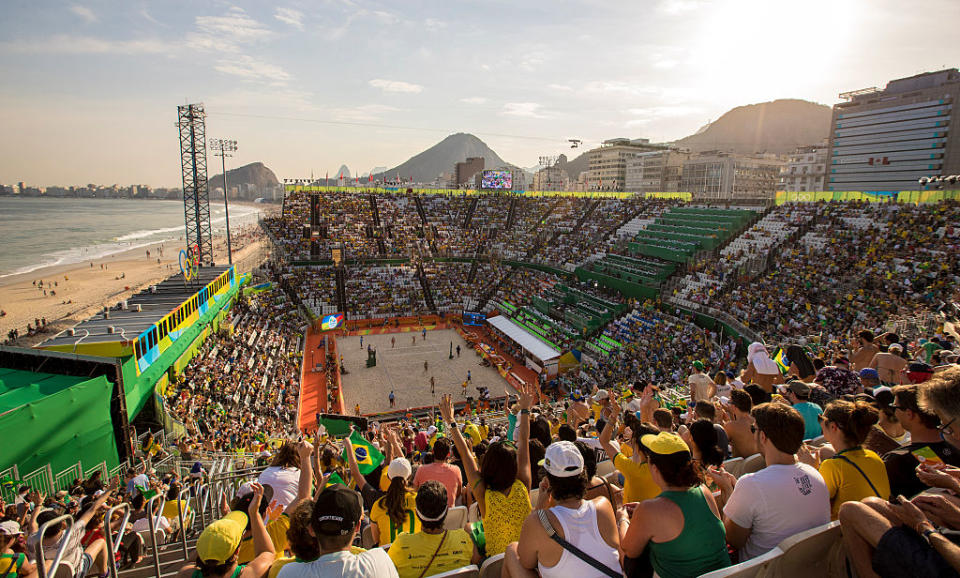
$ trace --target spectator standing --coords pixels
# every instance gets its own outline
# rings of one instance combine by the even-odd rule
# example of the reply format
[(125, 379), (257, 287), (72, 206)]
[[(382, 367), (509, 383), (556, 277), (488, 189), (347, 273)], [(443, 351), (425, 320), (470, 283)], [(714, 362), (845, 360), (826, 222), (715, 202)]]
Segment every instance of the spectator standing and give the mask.
[(449, 394), (444, 396), (440, 404), (440, 411), (463, 462), (468, 481), (484, 522), (487, 555), (492, 556), (504, 552), (508, 544), (519, 540), (523, 522), (531, 510), (529, 491), (531, 477), (529, 456), (530, 410), (534, 403), (536, 385), (520, 384), (519, 399), (520, 415), (517, 444), (506, 440), (500, 440), (488, 446), (478, 469), (472, 448), (464, 439), (454, 419), (452, 399)]
[(434, 480), (442, 484), (445, 488), (449, 507), (453, 507), (462, 490), (462, 477), (460, 469), (447, 462), (452, 444), (449, 438), (444, 437), (436, 440), (433, 447), (433, 463), (419, 466), (414, 477), (413, 485), (418, 488), (427, 481)]
[(388, 466), (386, 475), (389, 480), (389, 486), (385, 495), (376, 501), (370, 509), (370, 516), (373, 534), (377, 538), (379, 546), (392, 543), (401, 532), (416, 532), (419, 528), (419, 523), (414, 515), (416, 508), (416, 494), (407, 485), (407, 480), (412, 474), (412, 468), (410, 463), (406, 458), (398, 457), (392, 460)]
[(874, 336), (872, 332), (868, 330), (861, 330), (857, 336), (857, 347), (852, 352), (850, 358), (851, 366), (854, 371), (860, 371), (869, 366), (874, 357), (880, 350), (874, 343)]
[(688, 379), (688, 383), (690, 391), (690, 398), (692, 402), (697, 403), (697, 402), (710, 400), (717, 392), (717, 386), (709, 376), (704, 373), (704, 366), (701, 361), (697, 360), (692, 363), (693, 371)]
[(751, 429), (755, 422), (751, 414), (753, 403), (751, 396), (745, 390), (733, 390), (731, 393), (730, 404), (728, 408), (732, 418), (723, 425), (731, 444), (733, 457), (746, 457), (758, 453), (755, 437)]
[(888, 348), (888, 352), (878, 352), (870, 363), (869, 367), (877, 370), (881, 383), (888, 385), (902, 384), (902, 371), (907, 367), (908, 363), (902, 356), (904, 350), (902, 345), (898, 343), (893, 343)]

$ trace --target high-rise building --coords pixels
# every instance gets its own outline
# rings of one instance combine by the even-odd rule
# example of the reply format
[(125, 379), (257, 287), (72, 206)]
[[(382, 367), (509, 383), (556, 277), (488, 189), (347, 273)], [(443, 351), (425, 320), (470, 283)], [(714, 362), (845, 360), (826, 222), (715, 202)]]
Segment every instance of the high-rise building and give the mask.
[(472, 183), (476, 174), (482, 172), (485, 166), (485, 159), (482, 157), (468, 157), (465, 161), (456, 163), (454, 169), (454, 188), (458, 188), (464, 185), (468, 185)]
[(627, 160), (626, 169), (626, 191), (635, 192), (651, 192), (680, 191), (683, 165), (690, 157), (690, 153), (675, 150), (668, 150), (639, 153)]
[(960, 173), (960, 122), (951, 110), (960, 95), (960, 72), (955, 68), (889, 81), (883, 90), (871, 88), (844, 93), (839, 96), (845, 101), (834, 106), (830, 137), (826, 189), (833, 191), (888, 191), (917, 190), (919, 178)]
[(648, 139), (637, 139), (617, 138), (605, 141), (597, 148), (588, 151), (588, 166), (586, 184), (588, 190), (602, 190), (621, 191), (625, 190), (627, 160), (640, 153), (665, 150), (669, 148), (665, 145), (651, 144)]
[(683, 165), (680, 190), (692, 193), (695, 198), (705, 198), (724, 199), (773, 197), (777, 189), (781, 165), (785, 163), (774, 155), (748, 156), (716, 151), (709, 151), (689, 159)]
[(826, 143), (815, 146), (798, 147), (789, 157), (787, 163), (781, 169), (778, 190), (793, 192), (824, 191), (827, 151)]
[(544, 167), (537, 171), (534, 175), (532, 187), (536, 191), (565, 191), (569, 185), (569, 176), (565, 170), (558, 163), (551, 166)]

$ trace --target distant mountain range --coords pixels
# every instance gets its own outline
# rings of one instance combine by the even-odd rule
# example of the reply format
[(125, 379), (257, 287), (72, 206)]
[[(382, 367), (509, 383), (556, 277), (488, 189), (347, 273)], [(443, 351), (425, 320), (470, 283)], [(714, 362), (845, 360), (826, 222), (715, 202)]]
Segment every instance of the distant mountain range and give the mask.
[[(794, 99), (783, 99), (737, 107), (697, 130), (694, 134), (670, 143), (695, 153), (716, 150), (745, 154), (764, 153), (786, 154), (800, 146), (817, 145), (830, 135), (831, 107), (807, 101)], [(455, 164), (471, 157), (484, 157), (487, 170), (501, 167), (520, 168), (503, 159), (484, 142), (472, 134), (455, 133), (393, 168), (376, 167), (373, 171), (373, 180), (403, 180), (429, 184), (442, 176), (446, 179), (451, 175)], [(246, 182), (276, 182), (276, 176), (259, 162), (228, 172), (230, 184)], [(570, 160), (563, 159), (558, 162), (573, 182), (588, 168), (587, 151)], [(345, 164), (339, 169), (345, 180), (350, 178), (351, 173)], [(236, 177), (232, 174), (249, 168), (251, 175)], [(529, 182), (536, 167), (527, 168)], [(331, 175), (330, 184), (336, 184), (336, 175)], [(215, 188), (217, 182), (215, 177), (211, 179)]]
[(397, 166), (373, 175), (374, 180), (396, 179), (398, 175), (401, 180), (407, 181), (412, 177), (414, 182), (432, 182), (442, 175), (450, 175), (456, 163), (471, 157), (484, 157), (486, 170), (507, 166), (515, 167), (505, 161), (476, 136), (465, 133), (457, 133), (447, 137), (435, 145), (411, 158)]
[[(260, 162), (255, 162), (235, 169), (227, 170), (227, 186), (231, 189), (235, 187), (239, 190), (239, 198), (246, 200), (252, 200), (270, 193), (278, 186), (279, 182), (273, 171)], [(208, 177), (208, 190), (213, 191), (217, 189), (223, 189), (223, 175), (221, 173)]]

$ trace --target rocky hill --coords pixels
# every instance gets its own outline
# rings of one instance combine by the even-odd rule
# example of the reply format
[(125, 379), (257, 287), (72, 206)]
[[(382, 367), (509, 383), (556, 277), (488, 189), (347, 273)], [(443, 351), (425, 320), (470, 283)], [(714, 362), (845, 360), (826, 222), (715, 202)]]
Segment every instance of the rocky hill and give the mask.
[(407, 181), (412, 177), (414, 181), (424, 183), (433, 181), (442, 174), (450, 175), (456, 162), (461, 162), (470, 157), (484, 157), (487, 170), (509, 165), (482, 141), (472, 134), (457, 133), (447, 137), (438, 143), (401, 164), (373, 176), (374, 180), (395, 179), (399, 176), (402, 180)]
[(679, 140), (673, 144), (696, 151), (719, 150), (746, 154), (757, 153), (789, 153), (799, 146), (814, 145), (828, 137), (830, 132), (831, 107), (803, 100), (785, 99), (737, 107), (731, 110), (695, 134)]
[[(227, 184), (230, 189), (237, 187), (239, 191), (239, 198), (245, 200), (252, 200), (258, 197), (266, 196), (276, 188), (279, 182), (274, 172), (261, 162), (255, 162), (238, 168), (227, 171)], [(212, 192), (218, 189), (223, 190), (223, 177), (221, 173), (208, 177), (208, 189)]]

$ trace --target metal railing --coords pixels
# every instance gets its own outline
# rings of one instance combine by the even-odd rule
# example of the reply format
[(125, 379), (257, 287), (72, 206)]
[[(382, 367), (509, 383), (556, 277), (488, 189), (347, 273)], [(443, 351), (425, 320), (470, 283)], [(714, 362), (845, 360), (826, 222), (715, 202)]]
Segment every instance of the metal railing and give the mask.
[[(104, 535), (106, 544), (110, 578), (117, 578), (117, 566), (114, 562), (116, 559), (116, 545), (121, 544), (131, 515), (131, 507), (129, 503), (124, 502), (110, 508), (107, 512), (104, 518), (104, 524), (105, 530)], [(125, 513), (116, 538), (116, 543), (114, 540), (112, 527), (113, 515), (118, 510), (124, 511)]]
[(22, 480), (24, 484), (29, 486), (33, 489), (40, 491), (48, 495), (55, 493), (55, 487), (54, 478), (50, 464), (47, 464), (30, 473), (25, 475)]
[[(39, 578), (47, 578), (48, 575), (52, 577), (56, 576), (59, 565), (63, 562), (63, 558), (66, 547), (70, 540), (74, 527), (74, 519), (70, 514), (64, 514), (45, 523), (39, 528), (38, 535), (38, 539), (35, 545), (35, 559), (37, 562), (37, 572)], [(43, 543), (47, 530), (53, 526), (59, 527), (62, 522), (67, 522), (67, 528), (62, 537), (56, 554), (51, 564), (49, 571), (46, 568)], [(73, 571), (77, 570), (72, 568), (70, 569)]]
[[(166, 502), (165, 498), (161, 493), (150, 498), (146, 506), (147, 511), (151, 545), (153, 557), (153, 564), (156, 578), (161, 576), (159, 559), (160, 558), (156, 535), (158, 519), (161, 515)], [(159, 498), (160, 504), (155, 513), (153, 505)]]

